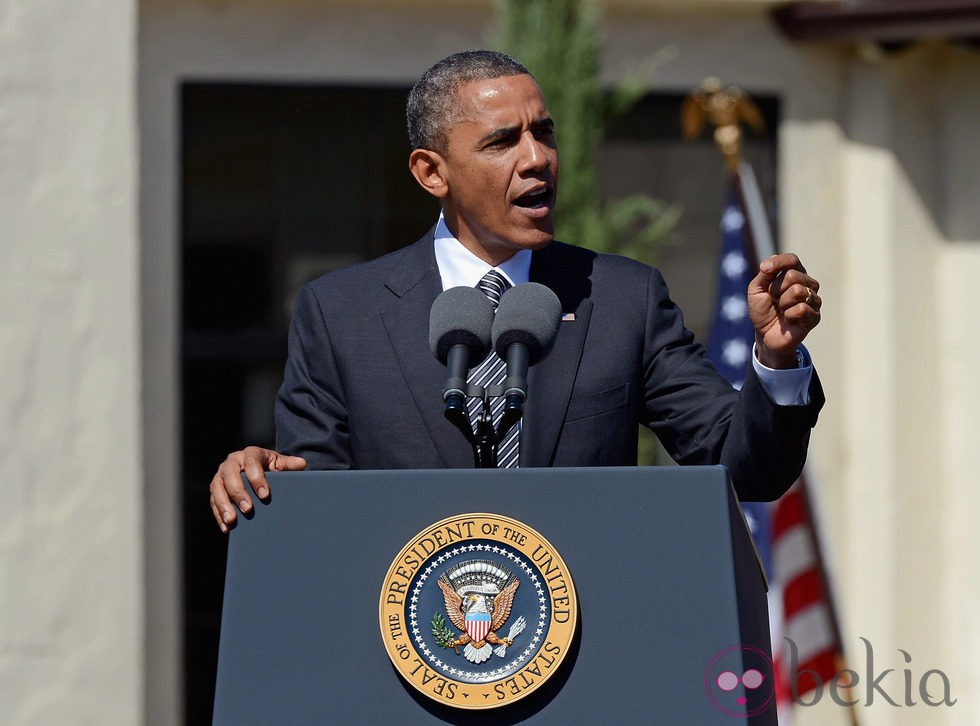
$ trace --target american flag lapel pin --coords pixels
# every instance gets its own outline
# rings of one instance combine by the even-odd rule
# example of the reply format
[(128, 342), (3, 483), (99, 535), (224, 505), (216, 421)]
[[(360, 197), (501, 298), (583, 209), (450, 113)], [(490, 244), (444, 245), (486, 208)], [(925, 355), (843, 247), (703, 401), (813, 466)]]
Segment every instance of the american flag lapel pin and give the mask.
[(574, 313), (563, 313), (561, 317), (561, 322), (572, 322), (576, 319)]

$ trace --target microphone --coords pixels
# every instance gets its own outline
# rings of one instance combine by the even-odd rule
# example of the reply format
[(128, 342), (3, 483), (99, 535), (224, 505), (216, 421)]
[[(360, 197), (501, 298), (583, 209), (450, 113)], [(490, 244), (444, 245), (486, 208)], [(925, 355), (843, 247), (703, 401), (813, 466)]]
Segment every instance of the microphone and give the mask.
[(503, 294), (492, 323), (491, 337), (495, 351), (507, 363), (507, 376), (504, 382), (504, 416), (501, 422), (501, 431), (505, 431), (522, 416), (527, 393), (527, 374), (529, 366), (548, 353), (557, 335), (562, 307), (556, 295), (546, 286), (533, 282), (515, 286)]
[(435, 357), (449, 369), (443, 392), (446, 416), (452, 420), (462, 414), (468, 430), (470, 421), (466, 417), (465, 399), (467, 387), (467, 373), (471, 362), (479, 362), (489, 353), (494, 312), (493, 304), (478, 288), (461, 286), (448, 289), (437, 297), (430, 310), (429, 345)]

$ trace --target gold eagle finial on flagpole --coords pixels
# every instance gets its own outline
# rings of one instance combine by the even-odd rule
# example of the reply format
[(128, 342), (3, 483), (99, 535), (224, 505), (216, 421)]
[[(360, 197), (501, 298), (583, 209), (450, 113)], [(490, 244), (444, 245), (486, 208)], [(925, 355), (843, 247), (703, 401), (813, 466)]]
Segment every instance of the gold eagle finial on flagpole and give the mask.
[(744, 123), (760, 134), (766, 133), (766, 126), (758, 107), (742, 90), (734, 86), (723, 88), (719, 78), (709, 77), (690, 93), (683, 103), (681, 111), (682, 134), (689, 139), (696, 139), (701, 136), (706, 120), (714, 126), (713, 137), (723, 156), (727, 169), (736, 171), (741, 159), (742, 133), (740, 124)]

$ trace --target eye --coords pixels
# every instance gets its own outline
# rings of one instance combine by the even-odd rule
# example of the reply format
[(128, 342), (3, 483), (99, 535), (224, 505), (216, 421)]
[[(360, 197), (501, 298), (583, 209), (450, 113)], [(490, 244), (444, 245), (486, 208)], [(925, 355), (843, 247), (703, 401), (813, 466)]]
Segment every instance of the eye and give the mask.
[(519, 134), (515, 133), (504, 133), (496, 136), (487, 142), (483, 148), (493, 150), (505, 149), (514, 145), (519, 138)]

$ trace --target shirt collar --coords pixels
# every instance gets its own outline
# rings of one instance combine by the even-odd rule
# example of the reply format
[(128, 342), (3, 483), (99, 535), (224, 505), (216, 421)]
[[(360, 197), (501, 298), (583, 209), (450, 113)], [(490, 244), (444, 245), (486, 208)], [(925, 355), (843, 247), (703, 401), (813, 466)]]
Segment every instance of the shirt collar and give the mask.
[(495, 268), (479, 258), (467, 249), (453, 236), (445, 222), (444, 217), (441, 213), (434, 234), (434, 251), (444, 290), (457, 286), (474, 287), (490, 269), (495, 269), (502, 273), (512, 285), (528, 283), (532, 251), (524, 248)]

